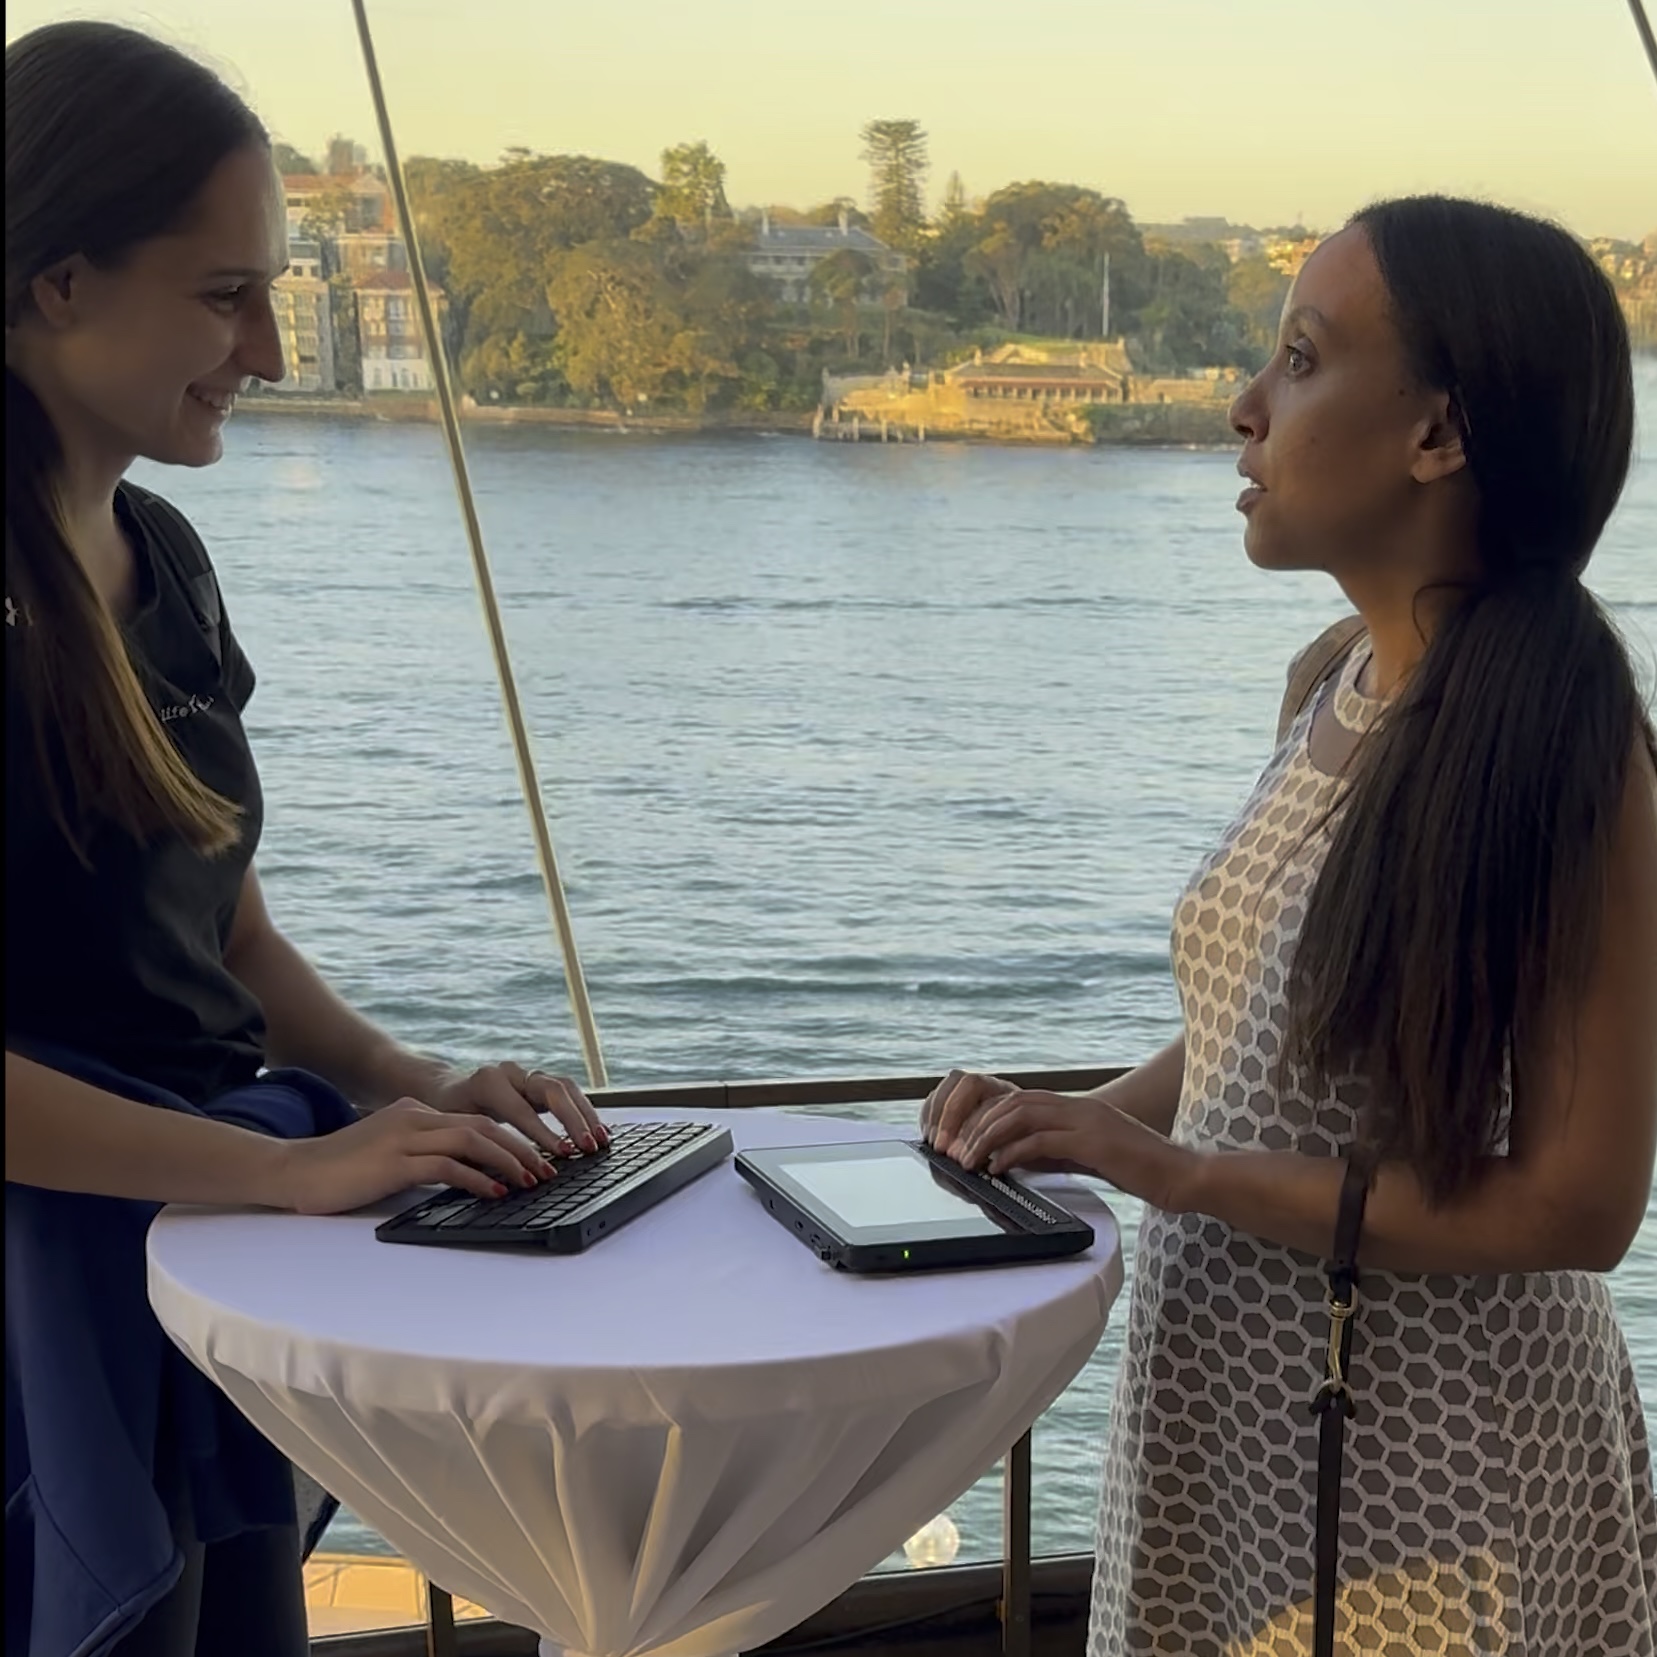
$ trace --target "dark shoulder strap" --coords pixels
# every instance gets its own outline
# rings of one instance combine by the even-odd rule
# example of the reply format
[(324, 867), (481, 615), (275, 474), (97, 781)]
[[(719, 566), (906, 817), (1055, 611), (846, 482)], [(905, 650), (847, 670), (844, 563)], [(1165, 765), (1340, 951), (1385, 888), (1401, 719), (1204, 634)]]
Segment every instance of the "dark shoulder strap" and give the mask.
[(1277, 740), (1282, 741), (1295, 721), (1318, 690), (1343, 662), (1356, 641), (1366, 631), (1362, 617), (1352, 615), (1334, 623), (1296, 657), (1290, 669), (1287, 688), (1280, 712)]
[(1319, 1417), (1319, 1432), (1314, 1533), (1314, 1657), (1335, 1657), (1344, 1422), (1357, 1412), (1351, 1378), (1353, 1323), (1357, 1308), (1358, 1252), (1371, 1175), (1368, 1159), (1355, 1148), (1347, 1160), (1340, 1191), (1332, 1255), (1326, 1266), (1329, 1287), (1326, 1302), (1330, 1320), (1324, 1379), (1311, 1403), (1312, 1412)]
[(156, 541), (164, 546), (184, 582), (205, 640), (216, 658), (222, 662), (223, 648), (221, 636), (222, 603), (215, 573), (203, 541), (183, 513), (163, 497), (129, 482), (121, 484), (134, 510)]

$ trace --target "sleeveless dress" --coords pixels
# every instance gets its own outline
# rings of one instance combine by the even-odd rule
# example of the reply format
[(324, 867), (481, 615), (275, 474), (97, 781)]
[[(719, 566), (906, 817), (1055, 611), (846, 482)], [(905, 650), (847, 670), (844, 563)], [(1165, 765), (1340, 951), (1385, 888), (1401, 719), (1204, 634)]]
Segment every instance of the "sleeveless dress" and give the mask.
[[(1603, 1277), (1581, 1272), (1408, 1276), (1367, 1271), (1360, 1287), (1352, 1371), (1359, 1413), (1347, 1429), (1337, 1650), (1388, 1657), (1473, 1653), (1481, 1657), (1657, 1657), (1657, 1514), (1646, 1430), (1632, 1370)], [(1327, 1333), (1322, 1262), (1202, 1217), (1146, 1210), (1137, 1250), (1129, 1327), (1108, 1438), (1098, 1527), (1089, 1657), (1304, 1657), (1311, 1647), (1316, 1425), (1307, 1404), (1320, 1378)], [(1276, 1078), (1287, 965), (1329, 837), (1319, 825), (1340, 787), (1310, 761), (1311, 707), (1297, 719), (1240, 814), (1195, 876), (1177, 909), (1171, 941), (1188, 1047), (1174, 1138), (1181, 1143), (1340, 1156), (1355, 1133), (1358, 1080), (1319, 1098)], [(1325, 692), (1341, 725), (1364, 732), (1382, 707), (1357, 689), (1368, 647), (1361, 642)]]

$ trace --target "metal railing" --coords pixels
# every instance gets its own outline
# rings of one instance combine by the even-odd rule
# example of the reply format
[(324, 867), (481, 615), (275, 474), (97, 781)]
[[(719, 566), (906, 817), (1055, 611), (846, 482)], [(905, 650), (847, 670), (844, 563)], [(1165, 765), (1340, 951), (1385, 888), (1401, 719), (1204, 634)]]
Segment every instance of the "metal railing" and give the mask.
[[(942, 1078), (940, 1074), (911, 1074), (772, 1080), (709, 1081), (653, 1084), (597, 1089), (589, 1095), (601, 1108), (792, 1109), (836, 1105), (923, 1101)], [(1125, 1066), (997, 1070), (994, 1074), (1023, 1088), (1078, 1093), (1114, 1080), (1126, 1073)]]
[[(744, 1657), (896, 1657), (899, 1652), (919, 1657), (914, 1641), (922, 1640), (925, 1657), (997, 1657), (1001, 1644), (999, 1609), (1004, 1591), (1002, 1565), (988, 1562), (870, 1575), (789, 1633), (748, 1652)], [(1037, 1650), (1079, 1651), (1085, 1639), (1094, 1562), (1088, 1553), (1040, 1558), (1032, 1563), (1032, 1643)], [(312, 1644), (313, 1657), (427, 1657), (432, 1651), (429, 1630), (419, 1625), (318, 1638)], [(454, 1657), (538, 1657), (539, 1639), (532, 1632), (491, 1619), (461, 1621), (456, 1631)]]

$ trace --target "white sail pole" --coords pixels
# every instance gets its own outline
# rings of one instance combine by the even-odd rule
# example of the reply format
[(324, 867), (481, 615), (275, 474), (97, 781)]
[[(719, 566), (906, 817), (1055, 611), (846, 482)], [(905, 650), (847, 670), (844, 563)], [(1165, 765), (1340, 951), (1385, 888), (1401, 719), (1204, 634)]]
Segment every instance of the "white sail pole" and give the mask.
[(529, 812), (542, 879), (552, 913), (570, 1005), (576, 1022), (591, 1087), (608, 1086), (607, 1073), (575, 940), (573, 927), (546, 816), (465, 458), (453, 390), (385, 98), (365, 0), (352, 0), (386, 171), (407, 250), (418, 315), (432, 371), (447, 449), (461, 508), (525, 802)]

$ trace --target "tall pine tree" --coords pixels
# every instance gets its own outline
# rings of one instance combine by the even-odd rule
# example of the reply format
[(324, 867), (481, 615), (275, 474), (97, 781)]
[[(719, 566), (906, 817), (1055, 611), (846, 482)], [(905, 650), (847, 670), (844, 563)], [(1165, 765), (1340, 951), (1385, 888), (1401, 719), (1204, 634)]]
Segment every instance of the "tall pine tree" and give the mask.
[(870, 203), (874, 233), (889, 245), (912, 253), (918, 246), (925, 226), (924, 183), (928, 167), (927, 135), (917, 121), (892, 119), (869, 121), (862, 129), (862, 157), (870, 167)]

